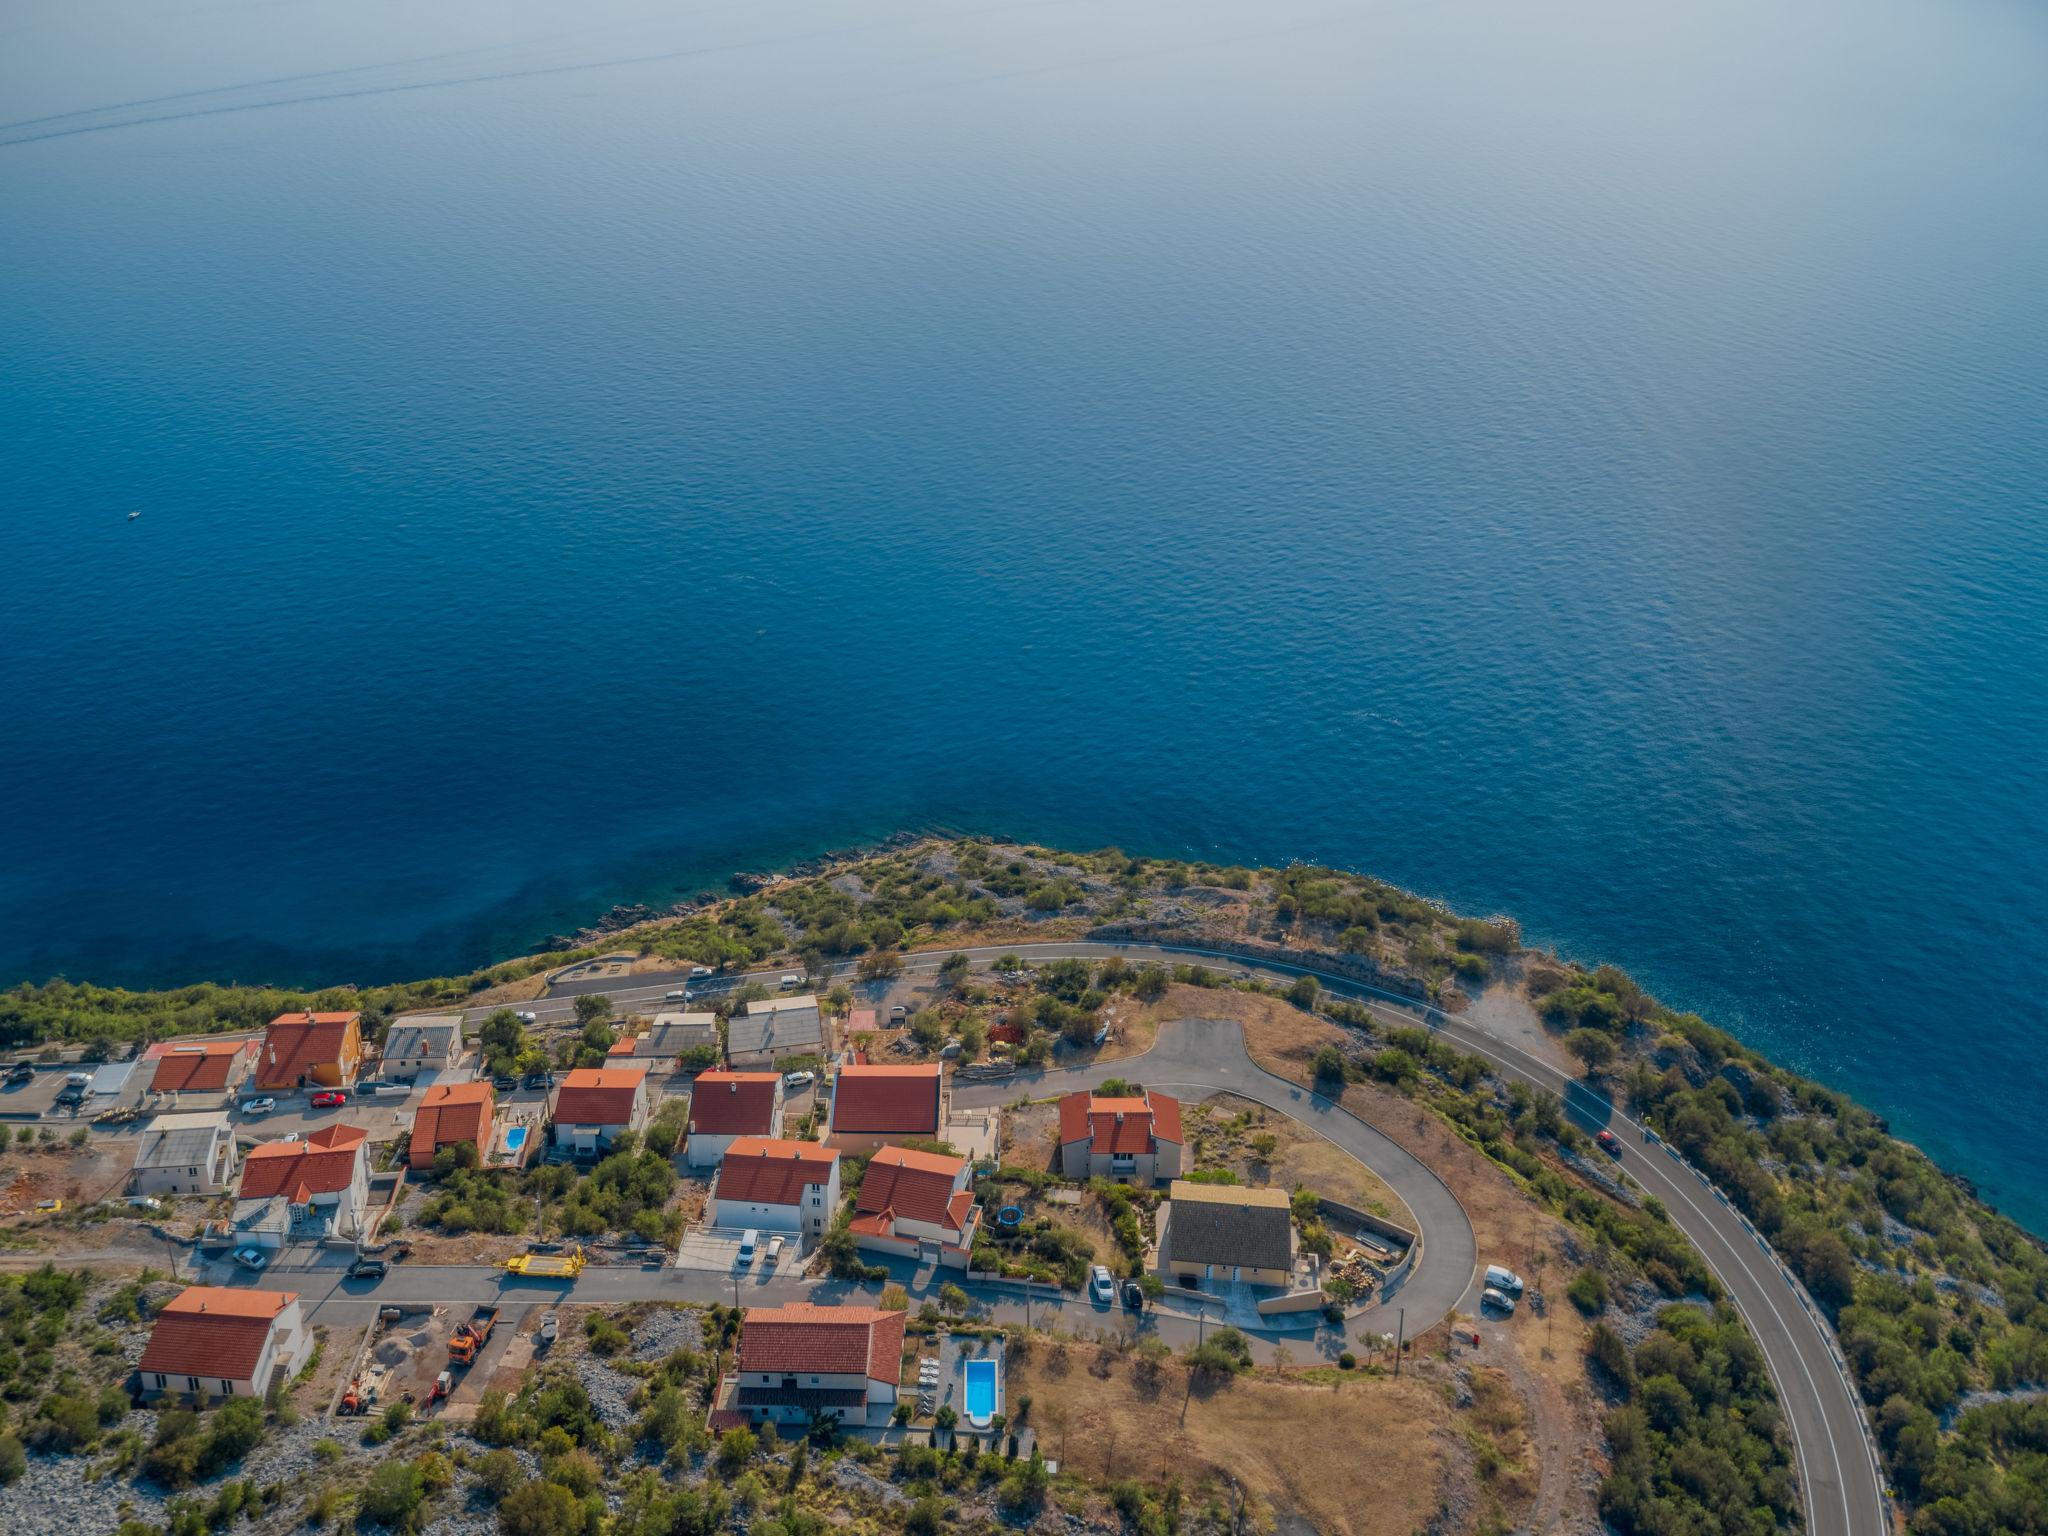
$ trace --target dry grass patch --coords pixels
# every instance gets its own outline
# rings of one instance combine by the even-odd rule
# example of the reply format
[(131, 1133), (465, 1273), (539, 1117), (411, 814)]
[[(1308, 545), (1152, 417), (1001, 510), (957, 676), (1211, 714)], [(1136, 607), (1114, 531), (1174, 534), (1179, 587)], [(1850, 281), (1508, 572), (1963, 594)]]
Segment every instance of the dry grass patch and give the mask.
[(1245, 1185), (1311, 1189), (1313, 1193), (1357, 1207), (1413, 1228), (1415, 1219), (1396, 1193), (1369, 1168), (1292, 1118), (1229, 1094), (1217, 1094), (1186, 1111), (1196, 1168), (1229, 1168)]
[(1062, 1470), (1096, 1482), (1135, 1477), (1156, 1486), (1176, 1477), (1192, 1498), (1226, 1475), (1278, 1515), (1296, 1515), (1327, 1536), (1405, 1536), (1427, 1527), (1438, 1507), (1450, 1413), (1440, 1390), (1413, 1378), (1350, 1378), (1336, 1385), (1312, 1385), (1270, 1373), (1243, 1376), (1210, 1392), (1189, 1393), (1186, 1372), (1173, 1362), (1152, 1369), (1128, 1357), (1106, 1357), (1091, 1347), (1036, 1345), (1009, 1365), (1009, 1401), (1032, 1397), (1029, 1418), (1044, 1454), (1061, 1461)]

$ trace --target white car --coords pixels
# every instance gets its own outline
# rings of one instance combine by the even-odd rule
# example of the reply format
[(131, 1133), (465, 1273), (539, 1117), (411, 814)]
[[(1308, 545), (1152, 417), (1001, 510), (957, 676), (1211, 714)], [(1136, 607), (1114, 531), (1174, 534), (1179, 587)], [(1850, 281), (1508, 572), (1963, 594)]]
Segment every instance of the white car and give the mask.
[(1115, 1299), (1115, 1285), (1109, 1270), (1100, 1264), (1091, 1267), (1089, 1285), (1091, 1299), (1106, 1305), (1113, 1304)]
[(793, 991), (801, 987), (803, 983), (803, 977), (797, 973), (784, 973), (779, 980), (780, 989), (787, 991)]
[(791, 1090), (800, 1090), (809, 1086), (815, 1081), (815, 1074), (807, 1069), (786, 1073), (783, 1080), (785, 1088)]
[(690, 1000), (688, 989), (674, 989), (665, 993), (663, 1000), (667, 1002), (681, 1002), (686, 1003)]
[(240, 1107), (244, 1115), (263, 1115), (275, 1110), (277, 1106), (276, 1100), (270, 1096), (243, 1101)]
[(736, 1257), (736, 1266), (742, 1269), (750, 1268), (756, 1256), (760, 1235), (758, 1229), (747, 1229), (743, 1234)]
[(160, 1211), (163, 1207), (162, 1201), (152, 1196), (141, 1195), (128, 1197), (127, 1203), (132, 1208), (153, 1212)]
[(234, 1252), (233, 1257), (236, 1263), (254, 1272), (261, 1272), (266, 1266), (268, 1261), (266, 1255), (254, 1247), (245, 1247)]
[(711, 966), (700, 965), (693, 965), (690, 974), (692, 978), (708, 977), (716, 974)]
[(783, 1235), (777, 1234), (770, 1237), (766, 1256), (769, 1269), (772, 1271), (785, 1244), (785, 1239)]
[(1502, 1291), (1492, 1287), (1488, 1287), (1482, 1291), (1482, 1305), (1493, 1307), (1504, 1313), (1511, 1314), (1516, 1310), (1516, 1302), (1514, 1298)]
[(523, 1024), (534, 1024), (538, 1022), (536, 1013), (532, 1011), (522, 1011), (515, 1012), (516, 1019)]
[(1484, 1281), (1486, 1286), (1509, 1294), (1518, 1295), (1524, 1290), (1524, 1281), (1519, 1275), (1500, 1265), (1488, 1265), (1485, 1270)]

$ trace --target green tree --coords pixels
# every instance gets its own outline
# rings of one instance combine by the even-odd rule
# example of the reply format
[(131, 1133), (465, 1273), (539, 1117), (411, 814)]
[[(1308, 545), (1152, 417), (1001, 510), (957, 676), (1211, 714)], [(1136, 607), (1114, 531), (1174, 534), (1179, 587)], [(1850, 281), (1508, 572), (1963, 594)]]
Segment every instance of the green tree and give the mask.
[(387, 1527), (404, 1528), (409, 1524), (424, 1495), (419, 1470), (409, 1461), (393, 1458), (382, 1462), (371, 1474), (359, 1494), (358, 1507), (362, 1517)]

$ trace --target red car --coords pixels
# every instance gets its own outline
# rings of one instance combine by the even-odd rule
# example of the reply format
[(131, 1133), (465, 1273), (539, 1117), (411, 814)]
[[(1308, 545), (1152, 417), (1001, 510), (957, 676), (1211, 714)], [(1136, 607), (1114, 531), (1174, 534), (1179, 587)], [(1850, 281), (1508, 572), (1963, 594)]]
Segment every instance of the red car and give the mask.
[(319, 1108), (340, 1106), (346, 1103), (347, 1095), (340, 1090), (327, 1090), (313, 1094), (310, 1102), (312, 1107)]
[(1596, 1134), (1596, 1140), (1600, 1147), (1610, 1155), (1618, 1158), (1621, 1154), (1621, 1144), (1616, 1136), (1611, 1131), (1603, 1130)]

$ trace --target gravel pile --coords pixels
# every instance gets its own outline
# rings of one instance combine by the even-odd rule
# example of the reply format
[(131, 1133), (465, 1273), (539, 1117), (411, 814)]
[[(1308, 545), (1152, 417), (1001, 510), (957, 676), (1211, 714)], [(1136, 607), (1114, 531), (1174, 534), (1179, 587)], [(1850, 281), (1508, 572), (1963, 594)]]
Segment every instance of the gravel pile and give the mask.
[(577, 1362), (578, 1375), (600, 1420), (609, 1428), (619, 1428), (633, 1421), (634, 1415), (627, 1402), (639, 1383), (618, 1373), (596, 1360), (585, 1358)]
[(902, 1504), (909, 1502), (908, 1495), (896, 1486), (877, 1477), (861, 1464), (847, 1456), (834, 1463), (831, 1474), (833, 1481), (843, 1489), (868, 1495), (887, 1503)]
[(662, 1308), (650, 1315), (632, 1335), (635, 1356), (642, 1360), (659, 1360), (680, 1348), (699, 1350), (702, 1346), (702, 1332), (698, 1316), (694, 1311), (677, 1308)]
[(163, 1495), (113, 1477), (90, 1483), (82, 1477), (84, 1462), (77, 1458), (30, 1455), (26, 1474), (0, 1491), (0, 1529), (15, 1531), (63, 1531), (69, 1536), (110, 1536), (127, 1517), (160, 1524), (167, 1520)]

